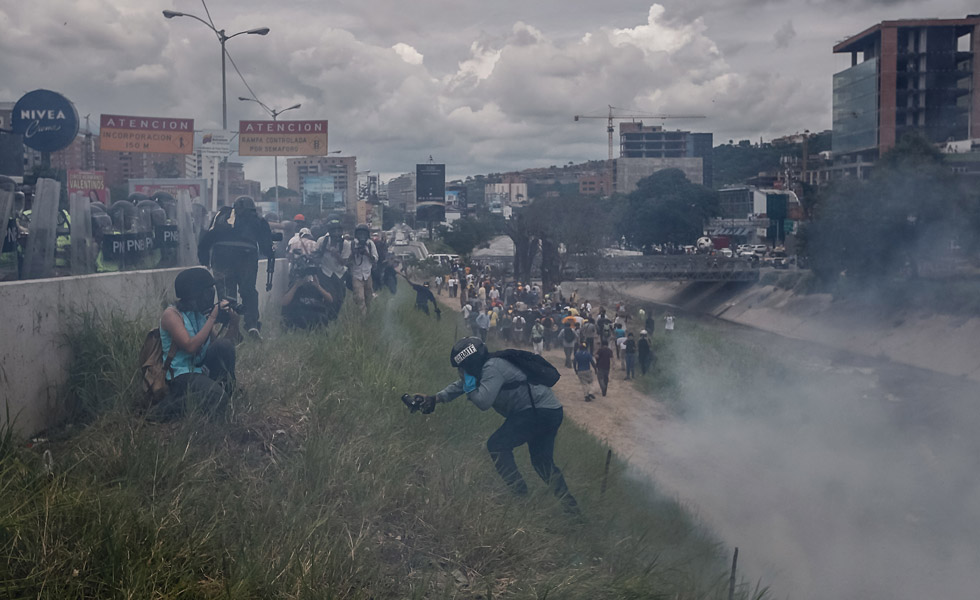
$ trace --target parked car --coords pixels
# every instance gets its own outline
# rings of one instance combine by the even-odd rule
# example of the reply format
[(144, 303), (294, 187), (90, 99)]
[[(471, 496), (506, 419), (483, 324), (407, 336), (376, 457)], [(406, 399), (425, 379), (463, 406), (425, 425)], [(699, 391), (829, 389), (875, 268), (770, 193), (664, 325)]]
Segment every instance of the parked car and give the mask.
[(720, 255), (726, 258), (730, 258), (734, 255), (733, 254), (732, 250), (729, 248), (723, 248), (718, 251), (719, 255)]
[(751, 248), (757, 255), (761, 256), (765, 254), (768, 250), (767, 246), (763, 244), (753, 245), (752, 244)]

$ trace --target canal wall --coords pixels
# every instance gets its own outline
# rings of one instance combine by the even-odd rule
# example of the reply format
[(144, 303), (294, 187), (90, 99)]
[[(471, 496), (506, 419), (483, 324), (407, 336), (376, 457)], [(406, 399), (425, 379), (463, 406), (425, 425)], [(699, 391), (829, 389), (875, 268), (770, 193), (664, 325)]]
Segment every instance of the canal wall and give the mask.
[[(163, 308), (174, 300), (173, 281), (182, 268), (111, 273), (0, 283), (0, 403), (0, 430), (6, 425), (8, 412), (18, 435), (29, 435), (58, 423), (63, 416), (65, 398), (70, 391), (66, 387), (71, 356), (66, 336), (74, 320), (84, 313), (109, 314), (146, 321), (148, 330), (156, 325)], [(287, 281), (285, 260), (280, 258), (272, 292), (264, 291), (264, 270), (260, 264), (259, 282), (260, 310), (264, 314), (284, 292)]]
[(599, 299), (607, 305), (618, 301), (647, 302), (674, 308), (679, 311), (702, 314), (791, 338), (803, 340), (858, 354), (892, 361), (949, 375), (980, 381), (980, 316), (938, 314), (920, 310), (887, 310), (864, 301), (835, 300), (830, 294), (799, 294), (769, 285), (725, 284), (699, 284), (668, 282), (608, 282), (578, 281), (561, 284), (566, 295), (577, 288), (580, 297)]

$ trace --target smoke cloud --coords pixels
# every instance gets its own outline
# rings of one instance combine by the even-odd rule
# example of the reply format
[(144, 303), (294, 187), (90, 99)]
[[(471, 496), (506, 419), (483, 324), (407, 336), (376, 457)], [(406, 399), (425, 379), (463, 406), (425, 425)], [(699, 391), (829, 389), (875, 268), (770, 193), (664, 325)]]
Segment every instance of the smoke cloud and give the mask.
[(741, 575), (771, 585), (776, 598), (881, 600), (974, 597), (980, 586), (980, 491), (976, 476), (978, 461), (976, 385), (880, 360), (857, 366), (837, 362), (838, 356), (802, 343), (773, 339), (747, 350), (757, 356), (747, 358), (743, 377), (702, 368), (704, 347), (679, 334), (666, 340), (677, 351), (684, 418), (656, 433), (651, 454), (656, 480), (692, 506), (729, 546), (739, 546)]

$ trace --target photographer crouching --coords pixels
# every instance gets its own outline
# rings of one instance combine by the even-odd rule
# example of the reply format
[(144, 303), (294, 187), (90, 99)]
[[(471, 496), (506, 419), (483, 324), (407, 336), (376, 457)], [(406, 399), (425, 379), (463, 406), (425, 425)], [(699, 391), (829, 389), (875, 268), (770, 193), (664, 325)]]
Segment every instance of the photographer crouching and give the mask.
[[(401, 399), (414, 411), (420, 409), (423, 414), (433, 413), (437, 403), (446, 403), (465, 393), (470, 401), (481, 410), (493, 409), (505, 418), (504, 423), (487, 440), (487, 449), (498, 473), (514, 494), (520, 496), (528, 495), (528, 488), (516, 465), (512, 450), (527, 443), (531, 462), (538, 475), (548, 484), (566, 512), (576, 514), (580, 511), (576, 501), (569, 491), (564, 476), (554, 461), (554, 448), (556, 436), (563, 419), (563, 408), (549, 386), (532, 381), (522, 365), (512, 362), (511, 357), (521, 360), (520, 351), (511, 350), (491, 355), (480, 338), (468, 337), (456, 342), (451, 351), (449, 363), (459, 371), (460, 379), (450, 384), (434, 396), (414, 395), (414, 400), (407, 394)], [(531, 360), (544, 360), (541, 356)], [(550, 364), (546, 369), (555, 370)]]
[(300, 257), (293, 266), (290, 273), (293, 281), (289, 289), (281, 300), (283, 323), (287, 328), (304, 329), (313, 329), (320, 326), (326, 326), (335, 312), (330, 310), (334, 300), (332, 294), (325, 290), (319, 281), (320, 267), (312, 257)]
[[(231, 303), (225, 299), (216, 303), (215, 281), (210, 272), (202, 267), (194, 267), (177, 274), (174, 285), (177, 302), (164, 310), (160, 320), (160, 333), (163, 355), (168, 358), (174, 346), (172, 361), (166, 375), (170, 391), (166, 399), (154, 407), (148, 417), (152, 420), (164, 421), (179, 418), (187, 411), (188, 398), (198, 400), (203, 411), (210, 413), (221, 412), (232, 394), (235, 378), (236, 351), (231, 338), (238, 335), (238, 314), (233, 311)], [(215, 326), (224, 323), (220, 338)]]

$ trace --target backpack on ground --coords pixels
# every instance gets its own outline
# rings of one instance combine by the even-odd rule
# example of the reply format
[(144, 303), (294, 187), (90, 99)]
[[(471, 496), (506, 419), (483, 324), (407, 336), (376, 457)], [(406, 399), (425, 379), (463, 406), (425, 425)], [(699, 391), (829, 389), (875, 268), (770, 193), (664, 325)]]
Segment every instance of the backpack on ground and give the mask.
[(523, 372), (527, 379), (527, 383), (534, 385), (544, 385), (552, 388), (560, 378), (560, 373), (554, 366), (541, 356), (525, 350), (508, 349), (489, 354), (489, 358), (499, 358), (504, 359)]
[(173, 341), (164, 361), (160, 328), (155, 328), (147, 333), (138, 357), (143, 395), (143, 402), (146, 407), (152, 406), (163, 400), (169, 392), (166, 375), (171, 372), (171, 363), (175, 356), (177, 347)]

